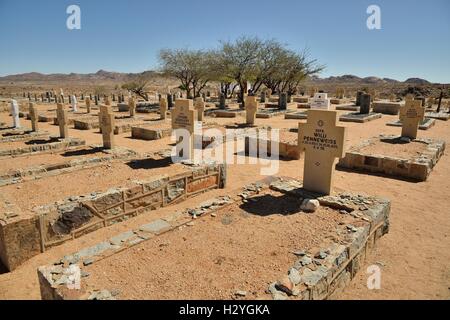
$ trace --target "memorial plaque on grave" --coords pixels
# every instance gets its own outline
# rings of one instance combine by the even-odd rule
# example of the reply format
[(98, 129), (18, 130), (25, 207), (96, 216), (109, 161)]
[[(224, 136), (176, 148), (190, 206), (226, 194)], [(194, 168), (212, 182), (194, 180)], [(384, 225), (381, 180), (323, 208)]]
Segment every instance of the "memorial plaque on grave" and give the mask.
[(333, 176), (336, 160), (336, 158), (342, 158), (345, 153), (344, 145), (346, 138), (346, 128), (337, 126), (338, 115), (336, 111), (316, 110), (308, 110), (308, 119), (306, 124), (299, 122), (298, 135), (298, 140), (299, 148), (305, 152), (304, 169), (303, 187), (308, 190), (324, 194), (330, 194), (332, 189), (332, 184)]
[[(175, 130), (175, 135), (177, 143), (176, 150), (177, 155), (180, 156), (180, 151), (180, 147), (187, 144), (189, 148), (183, 149), (183, 153), (181, 156), (184, 159), (193, 159), (194, 155), (194, 134), (196, 127), (197, 112), (193, 106), (193, 101), (188, 99), (177, 99), (175, 102), (175, 107), (172, 111), (172, 130)], [(185, 129), (188, 133), (187, 137), (183, 134), (187, 133), (176, 129)], [(180, 145), (181, 138), (189, 140), (184, 142)]]
[(327, 93), (316, 93), (312, 99), (310, 103), (310, 107), (311, 109), (328, 110), (330, 109), (330, 100), (328, 97)]

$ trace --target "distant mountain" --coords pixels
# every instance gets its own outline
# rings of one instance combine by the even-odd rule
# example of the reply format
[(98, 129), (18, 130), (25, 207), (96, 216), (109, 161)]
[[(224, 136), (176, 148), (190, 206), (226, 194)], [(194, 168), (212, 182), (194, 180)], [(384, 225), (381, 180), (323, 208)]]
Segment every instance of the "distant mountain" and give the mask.
[(66, 81), (70, 82), (87, 81), (101, 81), (122, 82), (129, 81), (133, 79), (142, 75), (150, 76), (153, 75), (158, 75), (158, 73), (154, 71), (146, 71), (142, 73), (127, 73), (111, 72), (103, 70), (100, 70), (95, 73), (81, 74), (76, 73), (64, 74), (45, 74), (34, 72), (0, 77), (0, 81), (21, 82), (45, 82)]
[(418, 78), (410, 78), (406, 80), (405, 83), (409, 84), (413, 84), (420, 85), (430, 84), (430, 82), (424, 79)]
[[(102, 70), (100, 70), (95, 73), (81, 74), (76, 73), (64, 74), (45, 74), (34, 72), (0, 77), (0, 81), (19, 82), (98, 82), (102, 81), (115, 83), (131, 81), (136, 78), (142, 76), (150, 77), (161, 76), (161, 74), (155, 71), (145, 71), (141, 73), (127, 73), (113, 72)], [(354, 75), (350, 75), (337, 76), (331, 76), (327, 78), (321, 78), (317, 76), (310, 77), (308, 81), (319, 84), (333, 84), (337, 83), (346, 84), (356, 84), (360, 85), (369, 84), (381, 85), (386, 84), (402, 83), (414, 85), (422, 85), (431, 84), (427, 80), (419, 78), (410, 78), (403, 82), (393, 79), (371, 76), (362, 78)]]

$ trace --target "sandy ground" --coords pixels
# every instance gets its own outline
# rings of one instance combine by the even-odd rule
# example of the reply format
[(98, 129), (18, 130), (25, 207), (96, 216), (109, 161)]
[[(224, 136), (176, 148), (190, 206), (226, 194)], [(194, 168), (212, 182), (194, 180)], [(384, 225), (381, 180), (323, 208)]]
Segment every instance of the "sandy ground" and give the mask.
[[(392, 199), (391, 224), (390, 233), (386, 235), (378, 242), (378, 246), (372, 255), (368, 257), (365, 265), (340, 298), (345, 299), (450, 299), (450, 212), (448, 199), (450, 187), (450, 164), (447, 150), (426, 182), (416, 183), (380, 176), (341, 171), (335, 171), (334, 182), (337, 188), (386, 197)], [(154, 211), (151, 218), (144, 214), (129, 221), (103, 229), (52, 249), (27, 261), (15, 271), (0, 275), (0, 299), (39, 299), (40, 295), (36, 272), (37, 267), (79, 249), (99, 242), (122, 231), (132, 229), (155, 218)], [(203, 199), (226, 193), (261, 178), (261, 165), (247, 164), (228, 164), (228, 184), (226, 189), (213, 191), (188, 200), (179, 205), (180, 208), (188, 207)], [(380, 119), (363, 124), (353, 123), (342, 123), (348, 130), (347, 142), (348, 146), (359, 144), (362, 139), (366, 139), (381, 134), (400, 134), (401, 128), (391, 127), (384, 125), (398, 117), (385, 115)], [(116, 145), (129, 147), (139, 152), (154, 152), (169, 147), (171, 140), (167, 138), (155, 141), (132, 140), (129, 132), (116, 136)], [(434, 127), (427, 131), (419, 130), (419, 137), (431, 137), (443, 139), (450, 144), (450, 122), (438, 121)], [(376, 263), (382, 265), (382, 281), (380, 290), (368, 290), (366, 284), (368, 275), (364, 272), (366, 267)], [(292, 161), (280, 161), (279, 174), (302, 179), (303, 159)], [(285, 120), (282, 115), (268, 119), (256, 119), (256, 125), (269, 125), (275, 128), (296, 128), (299, 120)], [(97, 130), (83, 131), (70, 129), (70, 136), (84, 139), (89, 143), (101, 144), (101, 136)], [(210, 119), (223, 125), (246, 121), (242, 116), (234, 119)], [(40, 128), (58, 134), (58, 127), (45, 123), (40, 123)], [(1, 113), (0, 122), (12, 123), (7, 113)], [(31, 126), (29, 121), (21, 119), (24, 125)], [(251, 229), (253, 225), (249, 224), (244, 227)], [(94, 184), (91, 189), (97, 189)]]

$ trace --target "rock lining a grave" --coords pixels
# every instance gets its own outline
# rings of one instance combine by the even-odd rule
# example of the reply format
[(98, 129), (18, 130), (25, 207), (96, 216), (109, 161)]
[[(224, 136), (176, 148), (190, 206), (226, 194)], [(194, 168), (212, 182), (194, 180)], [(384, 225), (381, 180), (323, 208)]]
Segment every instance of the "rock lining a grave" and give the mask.
[[(244, 205), (266, 190), (278, 192), (294, 199), (313, 198), (317, 199), (322, 207), (338, 211), (343, 217), (352, 216), (352, 224), (344, 224), (337, 226), (335, 233), (342, 241), (330, 243), (330, 240), (321, 239), (326, 246), (316, 256), (306, 251), (293, 253), (299, 256), (298, 260), (289, 271), (288, 281), (276, 281), (267, 288), (261, 288), (257, 296), (262, 296), (265, 291), (277, 300), (293, 299), (306, 300), (332, 299), (345, 289), (361, 268), (366, 256), (372, 251), (378, 239), (389, 231), (390, 200), (380, 198), (342, 192), (334, 196), (322, 196), (303, 190), (301, 181), (285, 178), (274, 177), (265, 181), (252, 184), (243, 188), (238, 195), (235, 191), (228, 196), (217, 197), (195, 207), (167, 215), (143, 225), (136, 229), (121, 233), (96, 245), (65, 256), (51, 264), (38, 268), (38, 273), (42, 299), (51, 300), (77, 299), (82, 300), (101, 300), (126, 299), (119, 290), (103, 287), (93, 287), (89, 285), (89, 278), (97, 275), (84, 271), (91, 266), (113, 257), (117, 253), (127, 250), (150, 239), (163, 236), (176, 229), (189, 225), (194, 217), (214, 216), (229, 206)], [(78, 288), (67, 288), (71, 281), (67, 276), (75, 265), (82, 275)]]
[(70, 197), (64, 200), (34, 208), (32, 215), (21, 215), (19, 209), (12, 204), (8, 212), (14, 212), (14, 216), (6, 214), (0, 219), (0, 258), (7, 269), (12, 271), (25, 261), (49, 248), (53, 247), (99, 229), (124, 221), (151, 210), (181, 202), (200, 193), (213, 189), (226, 187), (226, 170), (224, 165), (212, 163), (206, 164), (193, 164), (189, 162), (183, 162), (183, 172), (178, 174), (158, 176), (150, 180), (144, 181), (132, 181), (132, 187), (124, 188), (120, 187), (114, 188), (102, 193), (96, 193)]
[(445, 149), (445, 142), (428, 138), (418, 138), (410, 141), (414, 142), (426, 144), (426, 150), (419, 154), (414, 154), (409, 158), (399, 158), (394, 155), (390, 156), (371, 154), (365, 153), (363, 149), (368, 146), (386, 141), (394, 142), (402, 138), (394, 135), (381, 135), (364, 141), (360, 144), (349, 149), (344, 157), (338, 163), (337, 167), (371, 173), (385, 174), (389, 176), (405, 178), (420, 181), (425, 181), (442, 155)]

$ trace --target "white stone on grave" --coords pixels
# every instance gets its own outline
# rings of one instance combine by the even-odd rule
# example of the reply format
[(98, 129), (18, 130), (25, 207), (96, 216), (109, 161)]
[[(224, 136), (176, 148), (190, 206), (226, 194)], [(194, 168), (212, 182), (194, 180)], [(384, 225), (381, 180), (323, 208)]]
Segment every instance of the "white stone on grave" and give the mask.
[(72, 95), (71, 100), (73, 112), (77, 112), (78, 111), (77, 108), (77, 100), (75, 96), (76, 95)]
[(20, 128), (19, 110), (19, 106), (16, 100), (15, 99), (11, 99), (11, 113), (13, 118), (13, 122), (14, 128)]
[(330, 110), (330, 100), (327, 95), (327, 93), (315, 93), (310, 103), (310, 107), (311, 109), (326, 110)]

